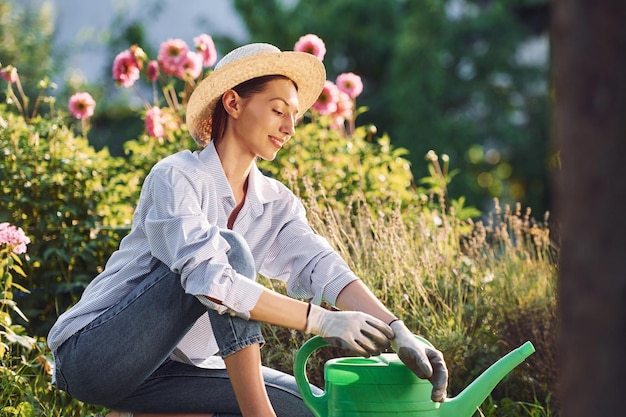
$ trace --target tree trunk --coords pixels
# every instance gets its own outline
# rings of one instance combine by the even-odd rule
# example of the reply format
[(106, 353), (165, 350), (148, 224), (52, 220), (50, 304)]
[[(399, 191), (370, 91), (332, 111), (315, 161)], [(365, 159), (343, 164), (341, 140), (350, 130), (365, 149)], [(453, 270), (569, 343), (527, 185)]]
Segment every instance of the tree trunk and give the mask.
[(626, 174), (626, 28), (626, 0), (554, 0), (552, 4), (553, 80), (555, 103), (553, 138), (561, 155), (562, 168), (555, 176), (555, 208), (561, 231), (561, 255), (559, 289), (560, 341), (560, 389), (561, 415), (567, 417), (616, 416), (625, 414), (624, 396), (626, 392)]

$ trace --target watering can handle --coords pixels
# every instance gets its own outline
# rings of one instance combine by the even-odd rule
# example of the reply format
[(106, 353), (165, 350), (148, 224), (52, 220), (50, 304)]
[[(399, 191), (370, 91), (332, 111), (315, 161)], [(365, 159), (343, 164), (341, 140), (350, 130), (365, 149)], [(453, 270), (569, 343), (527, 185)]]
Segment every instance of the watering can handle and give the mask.
[(304, 403), (309, 407), (316, 417), (326, 417), (328, 413), (328, 408), (327, 404), (326, 391), (320, 396), (313, 394), (306, 374), (306, 363), (311, 354), (317, 349), (330, 345), (321, 336), (314, 336), (303, 344), (301, 348), (297, 352), (294, 363), (294, 374), (298, 388), (303, 397)]
[[(320, 395), (313, 394), (306, 374), (306, 363), (311, 354), (317, 349), (330, 345), (320, 336), (314, 336), (303, 344), (297, 353), (294, 362), (294, 374), (296, 382), (305, 403), (313, 412), (316, 417), (326, 417), (328, 413), (328, 409), (326, 392)], [(415, 334), (415, 337), (433, 348), (433, 346), (428, 340)]]

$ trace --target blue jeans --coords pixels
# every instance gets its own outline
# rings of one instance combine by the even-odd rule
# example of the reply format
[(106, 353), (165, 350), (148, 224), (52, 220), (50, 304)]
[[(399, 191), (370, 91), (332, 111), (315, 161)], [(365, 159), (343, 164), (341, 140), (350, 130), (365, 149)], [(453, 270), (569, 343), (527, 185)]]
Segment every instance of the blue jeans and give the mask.
[[(136, 412), (159, 413), (210, 412), (220, 416), (239, 416), (240, 412), (227, 372), (223, 369), (205, 369), (170, 360), (170, 355), (185, 334), (202, 314), (209, 314), (214, 333), (221, 352), (225, 356), (247, 346), (263, 342), (260, 324), (207, 309), (195, 296), (186, 294), (180, 284), (180, 277), (163, 264), (159, 264), (142, 282), (119, 303), (105, 312), (87, 326), (67, 340), (55, 353), (56, 386), (83, 402), (102, 405), (112, 409)], [(313, 416), (303, 402), (293, 376), (263, 366), (263, 372), (269, 397), (278, 417)], [(244, 239), (233, 232), (224, 230), (222, 235), (232, 247), (227, 254), (230, 264), (240, 273), (252, 279), (257, 278), (252, 256)], [(315, 393), (322, 393), (317, 387), (312, 387)]]

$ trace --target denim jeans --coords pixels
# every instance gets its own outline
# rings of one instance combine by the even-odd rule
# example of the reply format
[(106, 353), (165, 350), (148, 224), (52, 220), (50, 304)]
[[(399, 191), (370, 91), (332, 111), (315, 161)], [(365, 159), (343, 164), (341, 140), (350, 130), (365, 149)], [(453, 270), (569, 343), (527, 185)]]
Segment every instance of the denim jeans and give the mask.
[[(87, 326), (67, 340), (55, 353), (56, 386), (84, 402), (124, 411), (161, 413), (210, 412), (220, 416), (241, 415), (226, 369), (206, 369), (183, 363), (172, 361), (169, 357), (181, 339), (202, 314), (209, 314), (214, 333), (221, 352), (233, 352), (250, 345), (263, 342), (260, 324), (207, 309), (196, 297), (185, 293), (180, 283), (180, 277), (163, 264), (159, 264), (142, 282), (119, 303), (105, 312)], [(293, 376), (263, 366), (263, 372), (269, 397), (278, 416), (313, 416), (303, 402)], [(230, 231), (222, 231), (222, 235), (232, 247), (227, 254), (229, 262), (238, 272), (252, 279), (256, 277), (252, 255), (242, 237)], [(321, 393), (315, 386), (312, 392)]]

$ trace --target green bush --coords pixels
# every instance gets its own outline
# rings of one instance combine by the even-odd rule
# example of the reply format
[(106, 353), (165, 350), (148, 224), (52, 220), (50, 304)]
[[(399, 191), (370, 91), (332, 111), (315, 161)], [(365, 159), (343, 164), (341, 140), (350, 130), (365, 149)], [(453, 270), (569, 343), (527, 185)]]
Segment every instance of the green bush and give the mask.
[(0, 361), (0, 416), (31, 417), (77, 417), (90, 416), (101, 411), (102, 407), (84, 404), (52, 386), (51, 379), (52, 364), (49, 351), (43, 338), (39, 338), (30, 349), (19, 345), (13, 345), (10, 350)]
[(106, 226), (119, 225), (121, 218), (128, 219), (132, 212), (127, 205), (118, 203), (133, 190), (133, 181), (126, 181), (128, 176), (124, 171), (121, 161), (110, 157), (106, 149), (95, 152), (84, 137), (78, 136), (65, 126), (62, 119), (37, 117), (27, 123), (23, 117), (6, 111), (5, 106), (0, 105), (0, 191), (0, 219), (19, 225), (32, 240), (24, 269), (27, 274), (26, 287), (31, 290), (31, 295), (17, 294), (27, 316), (31, 318), (30, 331), (43, 336), (59, 314), (69, 305), (75, 302), (109, 255), (117, 246), (120, 235), (119, 230)]
[[(406, 205), (414, 199), (414, 185), (409, 163), (405, 158), (407, 151), (401, 148), (393, 148), (387, 135), (376, 139), (374, 126), (356, 128), (352, 135), (346, 136), (342, 130), (330, 128), (332, 121), (329, 116), (317, 118), (300, 126), (293, 137), (285, 145), (274, 161), (260, 161), (260, 167), (272, 176), (288, 182), (295, 178), (308, 178), (310, 182), (325, 190), (326, 200), (343, 206), (346, 200), (356, 193), (362, 194), (366, 200), (372, 202), (379, 201), (383, 204), (390, 202), (402, 201)], [(308, 191), (302, 186), (297, 189), (299, 195), (306, 198)]]
[(30, 336), (22, 325), (15, 322), (16, 317), (28, 322), (28, 320), (14, 297), (15, 293), (29, 293), (28, 289), (23, 286), (23, 282), (26, 277), (23, 267), (24, 263), (20, 255), (26, 253), (30, 240), (21, 227), (17, 227), (7, 222), (0, 222), (0, 229), (0, 380), (0, 416), (10, 416), (33, 417), (43, 415), (56, 416), (60, 413), (54, 410), (64, 408), (63, 415), (80, 415), (71, 411), (85, 408), (78, 402), (72, 401), (67, 395), (53, 389), (51, 384), (52, 360), (44, 339)]

